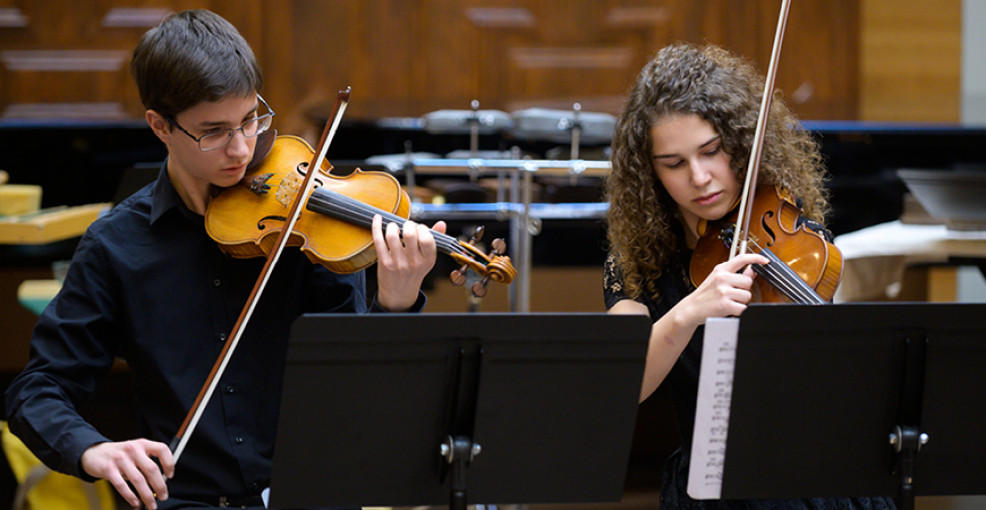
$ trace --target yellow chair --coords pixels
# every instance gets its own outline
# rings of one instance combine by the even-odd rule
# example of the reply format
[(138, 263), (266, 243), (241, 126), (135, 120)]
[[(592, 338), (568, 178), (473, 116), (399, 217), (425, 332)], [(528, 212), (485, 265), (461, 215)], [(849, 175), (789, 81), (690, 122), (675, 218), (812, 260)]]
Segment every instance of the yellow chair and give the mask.
[(14, 499), (13, 510), (74, 510), (88, 508), (94, 510), (114, 510), (116, 506), (111, 485), (104, 480), (99, 480), (95, 483), (87, 483), (75, 477), (52, 471), (39, 461), (15, 435), (10, 432), (6, 422), (1, 422), (2, 426), (0, 433), (2, 437), (2, 447), (12, 471), (18, 482), (18, 486)]

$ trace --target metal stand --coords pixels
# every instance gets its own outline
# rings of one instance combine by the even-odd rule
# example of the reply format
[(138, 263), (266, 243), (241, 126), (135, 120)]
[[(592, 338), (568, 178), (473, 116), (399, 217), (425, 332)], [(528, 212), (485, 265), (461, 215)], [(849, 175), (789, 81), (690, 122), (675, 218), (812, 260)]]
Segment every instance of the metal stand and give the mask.
[(927, 443), (929, 439), (927, 434), (919, 433), (917, 427), (906, 427), (902, 428), (898, 426), (890, 437), (890, 442), (897, 453), (898, 462), (897, 469), (899, 476), (899, 493), (895, 503), (899, 510), (913, 510), (915, 498), (914, 489), (915, 462), (917, 454), (923, 445)]
[(453, 510), (465, 510), (467, 506), (467, 494), (466, 471), (473, 458), (481, 452), (481, 446), (467, 437), (459, 436), (454, 438), (450, 437), (441, 446), (441, 455), (451, 465), (452, 473), (449, 507)]
[(509, 201), (490, 204), (449, 204), (438, 206), (417, 203), (412, 205), (412, 218), (418, 221), (437, 219), (473, 219), (510, 220), (510, 237), (509, 246), (511, 259), (518, 270), (518, 276), (510, 287), (510, 299), (511, 311), (526, 312), (530, 310), (530, 274), (532, 266), (532, 238), (539, 233), (543, 219), (574, 218), (602, 218), (606, 212), (606, 204), (589, 203), (583, 204), (532, 204), (533, 179), (535, 175), (562, 176), (606, 176), (612, 167), (610, 161), (562, 160), (486, 159), (472, 159), (416, 159), (408, 168), (409, 174), (420, 173), (464, 175), (500, 174), (507, 173), (511, 182)]
[(897, 455), (897, 464), (895, 469), (899, 478), (899, 489), (896, 505), (901, 510), (914, 510), (914, 485), (916, 457), (922, 446), (928, 442), (929, 438), (927, 434), (921, 433), (919, 429), (923, 404), (923, 393), (928, 340), (922, 333), (916, 332), (904, 339), (904, 363), (902, 376), (899, 424), (890, 435), (890, 443)]

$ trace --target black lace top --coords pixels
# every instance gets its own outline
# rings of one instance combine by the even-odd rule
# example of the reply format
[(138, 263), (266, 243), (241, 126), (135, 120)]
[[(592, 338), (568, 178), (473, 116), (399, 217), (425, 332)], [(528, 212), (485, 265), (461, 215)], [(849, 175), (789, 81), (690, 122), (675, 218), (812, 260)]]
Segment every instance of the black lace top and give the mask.
[[(677, 426), (682, 439), (682, 446), (665, 462), (661, 493), (661, 509), (732, 510), (746, 509), (767, 510), (886, 510), (895, 508), (893, 501), (887, 498), (863, 498), (780, 500), (750, 500), (746, 501), (726, 500), (695, 501), (686, 494), (689, 457), (695, 417), (703, 334), (704, 328), (700, 326), (697, 330), (662, 384), (668, 384), (677, 416)], [(655, 282), (659, 294), (655, 299), (644, 295), (635, 299), (646, 306), (652, 320), (656, 322), (676, 304), (694, 290), (687, 273), (688, 263), (691, 253), (686, 251), (674, 258)], [(630, 299), (624, 292), (622, 275), (615, 256), (610, 255), (604, 265), (604, 297), (607, 310), (622, 299)]]

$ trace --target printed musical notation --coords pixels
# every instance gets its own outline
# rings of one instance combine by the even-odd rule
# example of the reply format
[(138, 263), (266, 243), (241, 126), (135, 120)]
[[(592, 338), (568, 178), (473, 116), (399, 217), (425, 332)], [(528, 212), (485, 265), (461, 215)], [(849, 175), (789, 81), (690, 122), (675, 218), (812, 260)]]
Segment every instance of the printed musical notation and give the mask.
[(693, 499), (720, 499), (722, 483), (735, 359), (739, 322), (739, 318), (711, 318), (706, 321), (703, 343), (695, 424), (693, 435), (687, 492)]

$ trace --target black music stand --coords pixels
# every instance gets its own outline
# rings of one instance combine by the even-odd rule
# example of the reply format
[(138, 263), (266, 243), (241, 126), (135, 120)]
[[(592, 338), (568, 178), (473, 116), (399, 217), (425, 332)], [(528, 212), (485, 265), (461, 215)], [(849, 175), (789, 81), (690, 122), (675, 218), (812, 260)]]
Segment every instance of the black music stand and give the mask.
[(822, 306), (755, 305), (746, 310), (740, 320), (722, 487), (722, 499), (869, 496), (897, 497), (898, 508), (913, 509), (914, 495), (967, 495), (986, 493), (986, 304), (882, 304), (872, 303)]
[(303, 315), (293, 326), (288, 352), (271, 483), (271, 507), (447, 505), (465, 509), (466, 499), (489, 503), (520, 503), (616, 501), (621, 497), (633, 432), (650, 327), (647, 317), (598, 314), (427, 314), (337, 315)]

